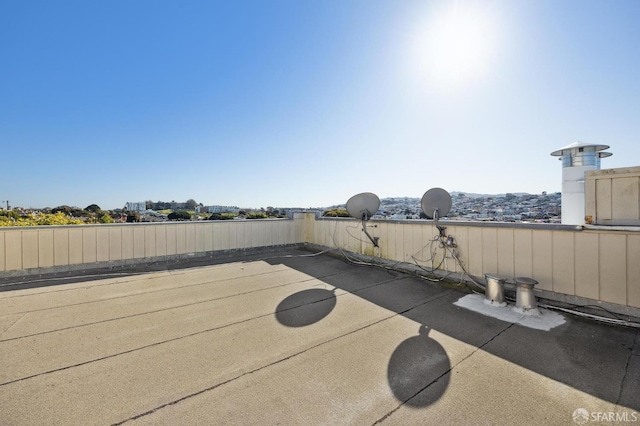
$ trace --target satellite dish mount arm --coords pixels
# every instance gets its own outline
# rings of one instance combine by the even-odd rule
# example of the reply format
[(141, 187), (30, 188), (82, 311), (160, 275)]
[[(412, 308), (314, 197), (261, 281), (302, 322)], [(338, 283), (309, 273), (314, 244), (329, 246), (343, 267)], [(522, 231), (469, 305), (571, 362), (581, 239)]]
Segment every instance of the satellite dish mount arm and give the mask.
[(438, 218), (439, 220), (438, 208), (436, 208), (435, 207), (433, 216), (434, 218), (434, 222), (436, 227), (439, 231), (439, 236), (442, 237), (446, 237), (446, 232), (445, 234), (446, 227), (439, 225)]
[(370, 240), (373, 243), (374, 247), (379, 247), (378, 244), (379, 237), (372, 237), (368, 232), (366, 228), (366, 224), (368, 220), (367, 214), (363, 212), (362, 219), (363, 231), (365, 234)]

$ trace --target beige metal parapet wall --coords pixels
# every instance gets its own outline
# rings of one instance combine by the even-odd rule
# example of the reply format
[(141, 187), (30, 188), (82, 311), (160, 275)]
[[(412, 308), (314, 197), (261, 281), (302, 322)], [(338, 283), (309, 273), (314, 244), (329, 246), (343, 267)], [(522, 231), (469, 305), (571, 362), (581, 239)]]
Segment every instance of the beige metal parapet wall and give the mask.
[[(567, 225), (442, 221), (439, 224), (446, 226), (446, 234), (452, 236), (457, 247), (458, 256), (469, 275), (482, 279), (485, 274), (498, 274), (509, 280), (519, 276), (531, 277), (540, 282), (536, 288), (549, 295), (563, 295), (571, 297), (555, 299), (576, 302), (577, 298), (640, 308), (640, 227), (621, 230), (607, 227), (587, 227)], [(444, 250), (431, 243), (438, 232), (432, 221), (420, 220), (392, 221), (368, 221), (367, 230), (374, 237), (379, 237), (379, 248), (374, 248), (362, 231), (359, 221), (344, 219), (323, 219), (315, 221), (313, 241), (320, 246), (334, 247), (369, 256), (378, 256), (385, 260), (419, 265), (426, 268), (438, 266), (444, 271), (462, 274), (462, 269), (449, 253), (443, 260)], [(434, 251), (435, 258), (430, 260)]]
[(0, 228), (0, 276), (33, 274), (123, 265), (224, 251), (304, 243), (304, 216), (300, 215), (295, 220), (283, 219), (243, 220), (118, 224), (50, 226)]
[[(441, 257), (445, 251), (433, 246), (432, 241), (438, 232), (432, 221), (422, 220), (388, 221), (368, 221), (368, 233), (379, 238), (379, 248), (375, 248), (362, 231), (361, 222), (354, 219), (316, 219), (313, 213), (294, 214), (294, 219), (231, 221), (215, 221), (138, 224), (53, 226), (26, 228), (0, 228), (0, 276), (23, 275), (145, 262), (235, 250), (308, 243), (406, 264), (417, 264), (427, 268), (438, 266), (441, 271), (462, 274), (462, 269), (451, 256)], [(640, 227), (621, 228), (556, 225), (442, 221), (448, 235), (453, 236), (459, 258), (470, 275), (481, 279), (486, 274), (499, 274), (510, 280), (518, 276), (531, 277), (539, 281), (538, 289), (553, 295), (572, 297), (636, 308), (640, 308)], [(437, 253), (435, 259), (430, 260), (434, 248)]]

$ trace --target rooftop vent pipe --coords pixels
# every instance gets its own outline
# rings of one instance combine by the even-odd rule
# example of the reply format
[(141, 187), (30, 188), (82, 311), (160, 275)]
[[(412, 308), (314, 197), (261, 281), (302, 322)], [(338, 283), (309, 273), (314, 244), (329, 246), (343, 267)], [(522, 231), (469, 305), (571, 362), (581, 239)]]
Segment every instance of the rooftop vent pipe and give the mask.
[(504, 299), (504, 288), (505, 278), (495, 275), (485, 274), (486, 287), (485, 292), (485, 296), (484, 303), (494, 306), (503, 307), (507, 305)]
[(562, 195), (561, 197), (562, 209), (561, 215), (562, 219), (562, 224), (579, 225), (585, 224), (585, 190), (584, 183), (586, 171), (599, 170), (601, 159), (613, 155), (609, 152), (602, 152), (610, 147), (607, 145), (599, 145), (580, 142), (576, 142), (551, 153), (552, 156), (558, 156), (562, 162), (563, 172)]
[(538, 315), (537, 302), (533, 290), (534, 286), (538, 284), (538, 281), (528, 277), (518, 277), (514, 279), (514, 281), (517, 287), (516, 292), (516, 305), (514, 309), (518, 312), (534, 315)]

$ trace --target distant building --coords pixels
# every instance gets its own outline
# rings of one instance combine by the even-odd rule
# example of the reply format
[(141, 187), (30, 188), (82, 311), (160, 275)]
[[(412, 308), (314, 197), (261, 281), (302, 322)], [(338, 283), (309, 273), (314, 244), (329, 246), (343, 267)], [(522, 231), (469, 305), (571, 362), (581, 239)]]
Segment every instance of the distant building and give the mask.
[(196, 213), (202, 213), (206, 212), (209, 213), (237, 213), (241, 210), (236, 206), (227, 206), (213, 205), (211, 206), (200, 206), (196, 207)]
[(175, 202), (171, 202), (171, 210), (183, 210), (187, 208), (187, 203), (183, 202), (184, 203)]
[(144, 202), (127, 202), (125, 206), (125, 207), (127, 211), (140, 212), (145, 212), (146, 210), (146, 202), (142, 201)]

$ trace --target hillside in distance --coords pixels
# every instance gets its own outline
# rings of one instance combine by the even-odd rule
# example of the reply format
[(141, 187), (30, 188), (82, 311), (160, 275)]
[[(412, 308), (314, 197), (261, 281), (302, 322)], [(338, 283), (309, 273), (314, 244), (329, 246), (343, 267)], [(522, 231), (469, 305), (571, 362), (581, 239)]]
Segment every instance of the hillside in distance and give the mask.
[[(532, 194), (524, 192), (505, 193), (495, 194), (485, 194), (456, 191), (450, 192), (454, 205), (458, 203), (463, 197), (467, 199), (476, 199), (480, 200), (493, 199), (497, 201), (501, 198), (506, 198), (507, 195), (514, 196), (518, 198), (525, 197), (536, 197), (545, 196), (545, 194)], [(398, 196), (394, 196), (392, 197), (385, 197), (380, 199), (382, 206), (393, 204), (401, 203), (410, 205), (413, 204), (419, 205), (422, 199), (418, 197)], [(341, 208), (345, 208), (346, 203), (339, 203), (326, 208), (324, 209)]]

